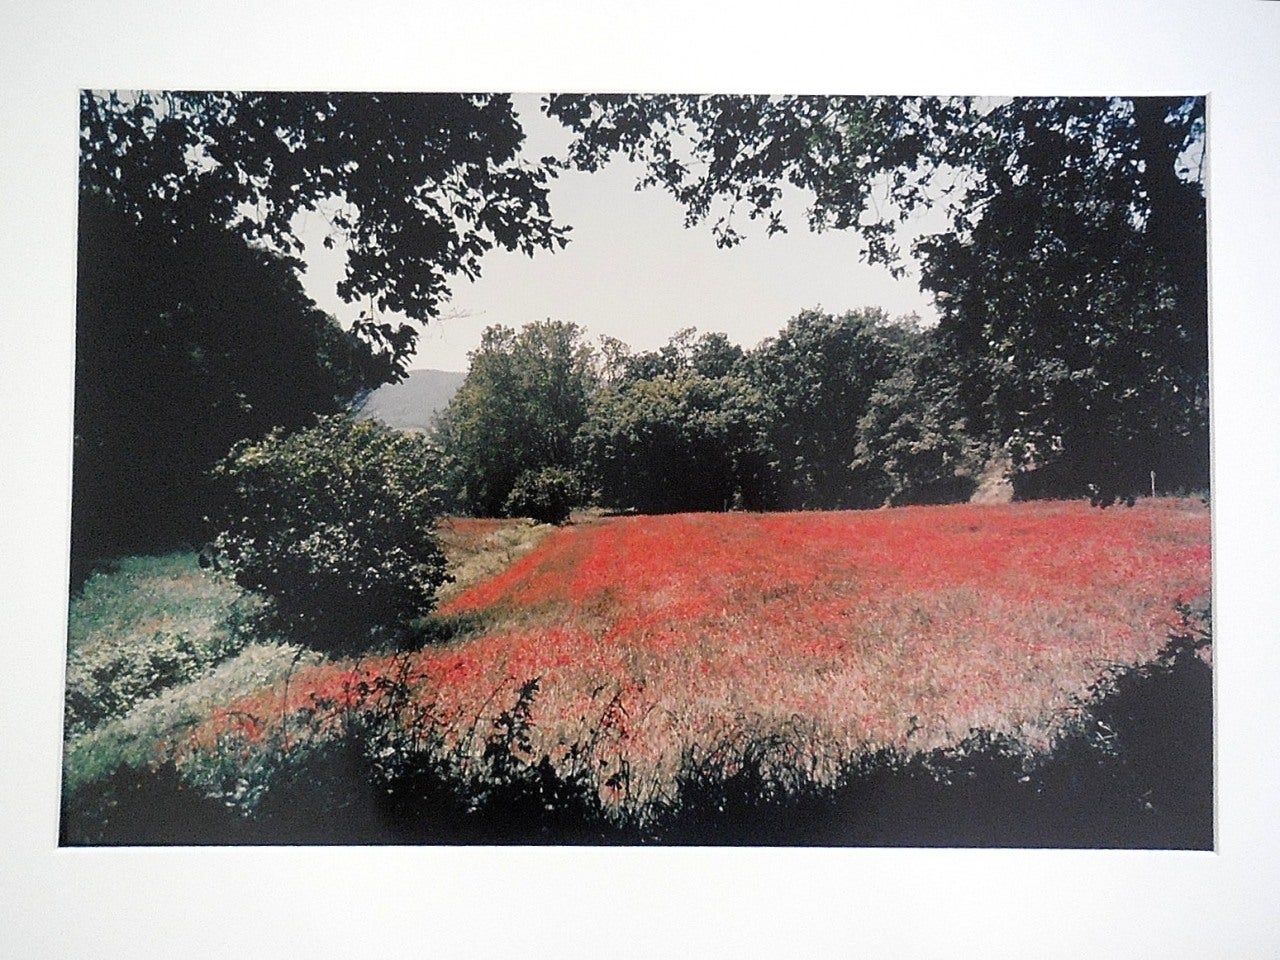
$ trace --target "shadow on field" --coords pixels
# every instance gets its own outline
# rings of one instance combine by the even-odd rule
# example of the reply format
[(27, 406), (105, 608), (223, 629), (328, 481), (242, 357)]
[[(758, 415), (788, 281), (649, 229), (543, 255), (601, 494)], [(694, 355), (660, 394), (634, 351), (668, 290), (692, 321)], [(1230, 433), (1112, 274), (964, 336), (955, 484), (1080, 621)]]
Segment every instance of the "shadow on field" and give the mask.
[(1202, 655), (1210, 645), (1209, 630), (1185, 624), (1152, 663), (1104, 675), (1076, 723), (1044, 758), (1028, 758), (1020, 743), (979, 730), (957, 747), (907, 757), (887, 751), (864, 758), (844, 774), (835, 790), (794, 789), (786, 801), (760, 802), (777, 791), (758, 763), (747, 763), (732, 779), (687, 769), (681, 788), (681, 811), (662, 840), (679, 844), (1129, 848), (1209, 850), (1213, 848), (1213, 722), (1212, 669)]
[(480, 792), (462, 793), (443, 772), (417, 757), (391, 774), (371, 763), (361, 740), (353, 735), (318, 749), (303, 763), (277, 778), (249, 817), (184, 785), (171, 765), (152, 771), (120, 768), (111, 778), (84, 786), (64, 801), (61, 841), (65, 845), (343, 844), (599, 844), (1062, 847), (1210, 850), (1213, 846), (1212, 670), (1205, 658), (1210, 632), (1187, 625), (1150, 664), (1109, 673), (1099, 681), (1080, 718), (1046, 756), (1028, 758), (1018, 743), (980, 731), (955, 748), (906, 756), (886, 751), (862, 758), (845, 769), (834, 786), (821, 786), (791, 772), (785, 782), (766, 772), (765, 747), (738, 749), (730, 775), (713, 754), (699, 763), (687, 758), (676, 795), (645, 828), (612, 824), (586, 775), (565, 778), (545, 759), (530, 763), (511, 754), (490, 756), (492, 777)]

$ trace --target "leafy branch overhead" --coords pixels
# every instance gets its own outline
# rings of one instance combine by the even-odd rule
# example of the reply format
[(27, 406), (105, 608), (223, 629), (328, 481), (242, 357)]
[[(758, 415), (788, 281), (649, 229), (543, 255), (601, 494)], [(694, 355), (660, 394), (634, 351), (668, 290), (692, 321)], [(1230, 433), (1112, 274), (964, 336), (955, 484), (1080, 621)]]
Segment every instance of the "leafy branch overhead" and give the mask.
[[(482, 255), (496, 247), (526, 253), (565, 246), (567, 231), (552, 222), (546, 194), (555, 168), (545, 161), (530, 162), (519, 155), (524, 136), (508, 96), (487, 94), (405, 94), (190, 92), (117, 94), (86, 91), (81, 94), (81, 190), (105, 195), (137, 220), (161, 220), (176, 233), (201, 222), (226, 225), (292, 255), (303, 253), (296, 217), (299, 213), (327, 216), (331, 227), (326, 246), (340, 240), (347, 250), (346, 274), (337, 291), (348, 302), (368, 301), (378, 312), (399, 312), (422, 323), (435, 316), (450, 296), (450, 277), (478, 277)], [(417, 331), (406, 325), (390, 335), (411, 345)]]
[[(555, 94), (544, 99), (544, 110), (575, 133), (567, 163), (594, 172), (616, 155), (642, 165), (638, 188), (661, 186), (685, 206), (690, 227), (716, 216), (712, 228), (721, 245), (734, 245), (744, 237), (734, 225), (735, 214), (765, 220), (769, 234), (787, 229), (779, 206), (785, 184), (811, 195), (806, 221), (811, 229), (849, 229), (863, 235), (868, 260), (903, 272), (902, 252), (895, 238), (898, 226), (924, 207), (941, 206), (957, 236), (968, 234), (988, 201), (1011, 183), (1024, 183), (1045, 157), (1048, 131), (1059, 135), (1059, 157), (1069, 169), (1106, 169), (1108, 189), (1124, 199), (1135, 221), (1142, 221), (1164, 201), (1172, 168), (1191, 155), (1199, 159), (1204, 132), (1203, 98), (985, 98), (965, 97), (660, 95), (656, 96)], [(1200, 184), (1200, 169), (1184, 170), (1183, 180)]]

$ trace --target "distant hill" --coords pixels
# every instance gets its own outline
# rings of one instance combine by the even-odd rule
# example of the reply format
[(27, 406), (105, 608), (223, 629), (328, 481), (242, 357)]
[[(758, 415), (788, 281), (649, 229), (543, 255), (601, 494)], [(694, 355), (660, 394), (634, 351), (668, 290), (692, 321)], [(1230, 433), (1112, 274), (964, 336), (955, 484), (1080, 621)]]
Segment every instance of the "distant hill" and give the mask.
[(393, 428), (409, 430), (428, 430), (436, 413), (445, 408), (465, 379), (466, 373), (422, 369), (409, 371), (407, 379), (399, 383), (386, 385), (375, 390), (369, 397), (359, 415), (366, 418), (376, 419)]

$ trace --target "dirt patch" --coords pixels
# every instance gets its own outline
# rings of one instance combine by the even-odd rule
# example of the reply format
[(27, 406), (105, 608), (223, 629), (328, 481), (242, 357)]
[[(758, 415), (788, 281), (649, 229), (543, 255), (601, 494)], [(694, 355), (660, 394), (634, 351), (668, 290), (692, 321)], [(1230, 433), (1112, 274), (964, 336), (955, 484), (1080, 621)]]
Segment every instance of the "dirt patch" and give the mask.
[(1012, 465), (1006, 456), (996, 455), (990, 460), (978, 479), (978, 485), (970, 499), (969, 503), (982, 504), (1006, 504), (1013, 502), (1014, 492), (1012, 483), (1009, 478)]

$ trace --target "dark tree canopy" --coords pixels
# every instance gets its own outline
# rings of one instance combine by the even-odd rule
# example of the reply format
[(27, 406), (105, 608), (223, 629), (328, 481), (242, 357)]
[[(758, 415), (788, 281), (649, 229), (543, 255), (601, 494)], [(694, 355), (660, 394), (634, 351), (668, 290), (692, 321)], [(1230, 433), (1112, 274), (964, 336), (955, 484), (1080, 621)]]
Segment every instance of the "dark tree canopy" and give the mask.
[(760, 508), (766, 499), (770, 478), (766, 431), (768, 414), (762, 396), (742, 375), (706, 376), (689, 367), (626, 379), (600, 391), (578, 438), (582, 458), (602, 502), (610, 507), (633, 508), (642, 512), (719, 511), (735, 507)]
[(750, 375), (770, 405), (769, 439), (778, 463), (780, 505), (787, 508), (828, 508), (878, 505), (884, 498), (880, 484), (855, 464), (858, 421), (867, 411), (874, 390), (906, 363), (906, 357), (886, 313), (874, 307), (837, 316), (818, 310), (805, 310), (792, 319), (778, 335), (765, 341), (749, 355)]
[(978, 139), (965, 123), (969, 101), (898, 97), (623, 95), (551, 95), (545, 109), (578, 135), (570, 150), (570, 161), (581, 169), (596, 170), (616, 153), (643, 165), (642, 186), (662, 186), (685, 206), (690, 227), (715, 216), (712, 228), (719, 244), (727, 247), (742, 240), (741, 219), (764, 220), (768, 234), (788, 229), (779, 205), (785, 183), (813, 193), (814, 201), (806, 216), (812, 229), (855, 229), (866, 239), (870, 260), (896, 266), (900, 252), (893, 237), (895, 225), (927, 201), (926, 188), (954, 154), (975, 151)]
[(553, 169), (546, 161), (528, 162), (518, 154), (524, 138), (508, 96), (485, 94), (406, 94), (187, 92), (115, 94), (84, 91), (81, 97), (81, 190), (107, 196), (134, 219), (165, 223), (175, 234), (196, 224), (218, 223), (292, 254), (301, 250), (293, 219), (300, 211), (328, 217), (332, 231), (327, 242), (342, 241), (347, 247), (347, 270), (337, 292), (346, 300), (371, 304), (360, 330), (388, 350), (399, 373), (412, 353), (416, 332), (412, 326), (375, 322), (374, 312), (392, 311), (425, 323), (450, 295), (449, 277), (479, 275), (481, 255), (495, 247), (528, 253), (565, 245), (565, 232), (552, 223), (547, 203), (547, 181)]
[(290, 429), (307, 424), (315, 413), (334, 412), (385, 377), (385, 360), (319, 310), (302, 289), (292, 263), (212, 224), (194, 227), (176, 236), (163, 227), (136, 223), (104, 197), (90, 193), (81, 199), (76, 334), (75, 453), (73, 471), (73, 580), (78, 583), (97, 560), (116, 554), (161, 548), (202, 539), (201, 518), (211, 507), (205, 474), (236, 441), (282, 427)]
[(966, 413), (985, 433), (1005, 444), (1028, 492), (1078, 494), (1089, 488), (1129, 493), (1149, 488), (1151, 472), (1165, 489), (1205, 486), (1208, 480), (1208, 354), (1205, 205), (1198, 177), (1180, 171), (1202, 122), (1200, 101), (1054, 101), (1019, 111), (1020, 122), (1007, 133), (1005, 161), (988, 169), (982, 217), (969, 231), (924, 238), (919, 244), (924, 288), (934, 292), (942, 314), (941, 331), (956, 361)]
[[(662, 186), (685, 206), (690, 227), (716, 215), (712, 230), (724, 246), (744, 238), (734, 221), (764, 219), (768, 233), (787, 229), (779, 204), (786, 184), (813, 195), (806, 216), (810, 228), (851, 230), (864, 237), (868, 260), (900, 268), (896, 228), (923, 207), (942, 206), (955, 232), (963, 234), (981, 217), (982, 204), (1020, 174), (1038, 130), (1059, 129), (1073, 145), (1066, 162), (1112, 157), (1127, 150), (1126, 162), (1109, 164), (1107, 191), (1125, 196), (1136, 216), (1154, 219), (1169, 240), (1167, 202), (1185, 181), (1199, 184), (1199, 171), (1179, 171), (1183, 155), (1204, 141), (1203, 98), (1018, 98), (843, 96), (550, 95), (543, 107), (576, 134), (568, 162), (593, 171), (618, 154), (643, 166), (639, 187)], [(1189, 241), (1184, 245), (1192, 267), (1204, 260), (1204, 250)]]
[(868, 398), (866, 410), (857, 422), (857, 437), (851, 470), (863, 479), (867, 493), (893, 505), (965, 501), (974, 493), (985, 450), (972, 437), (944, 377), (929, 374), (925, 354), (877, 384)]

